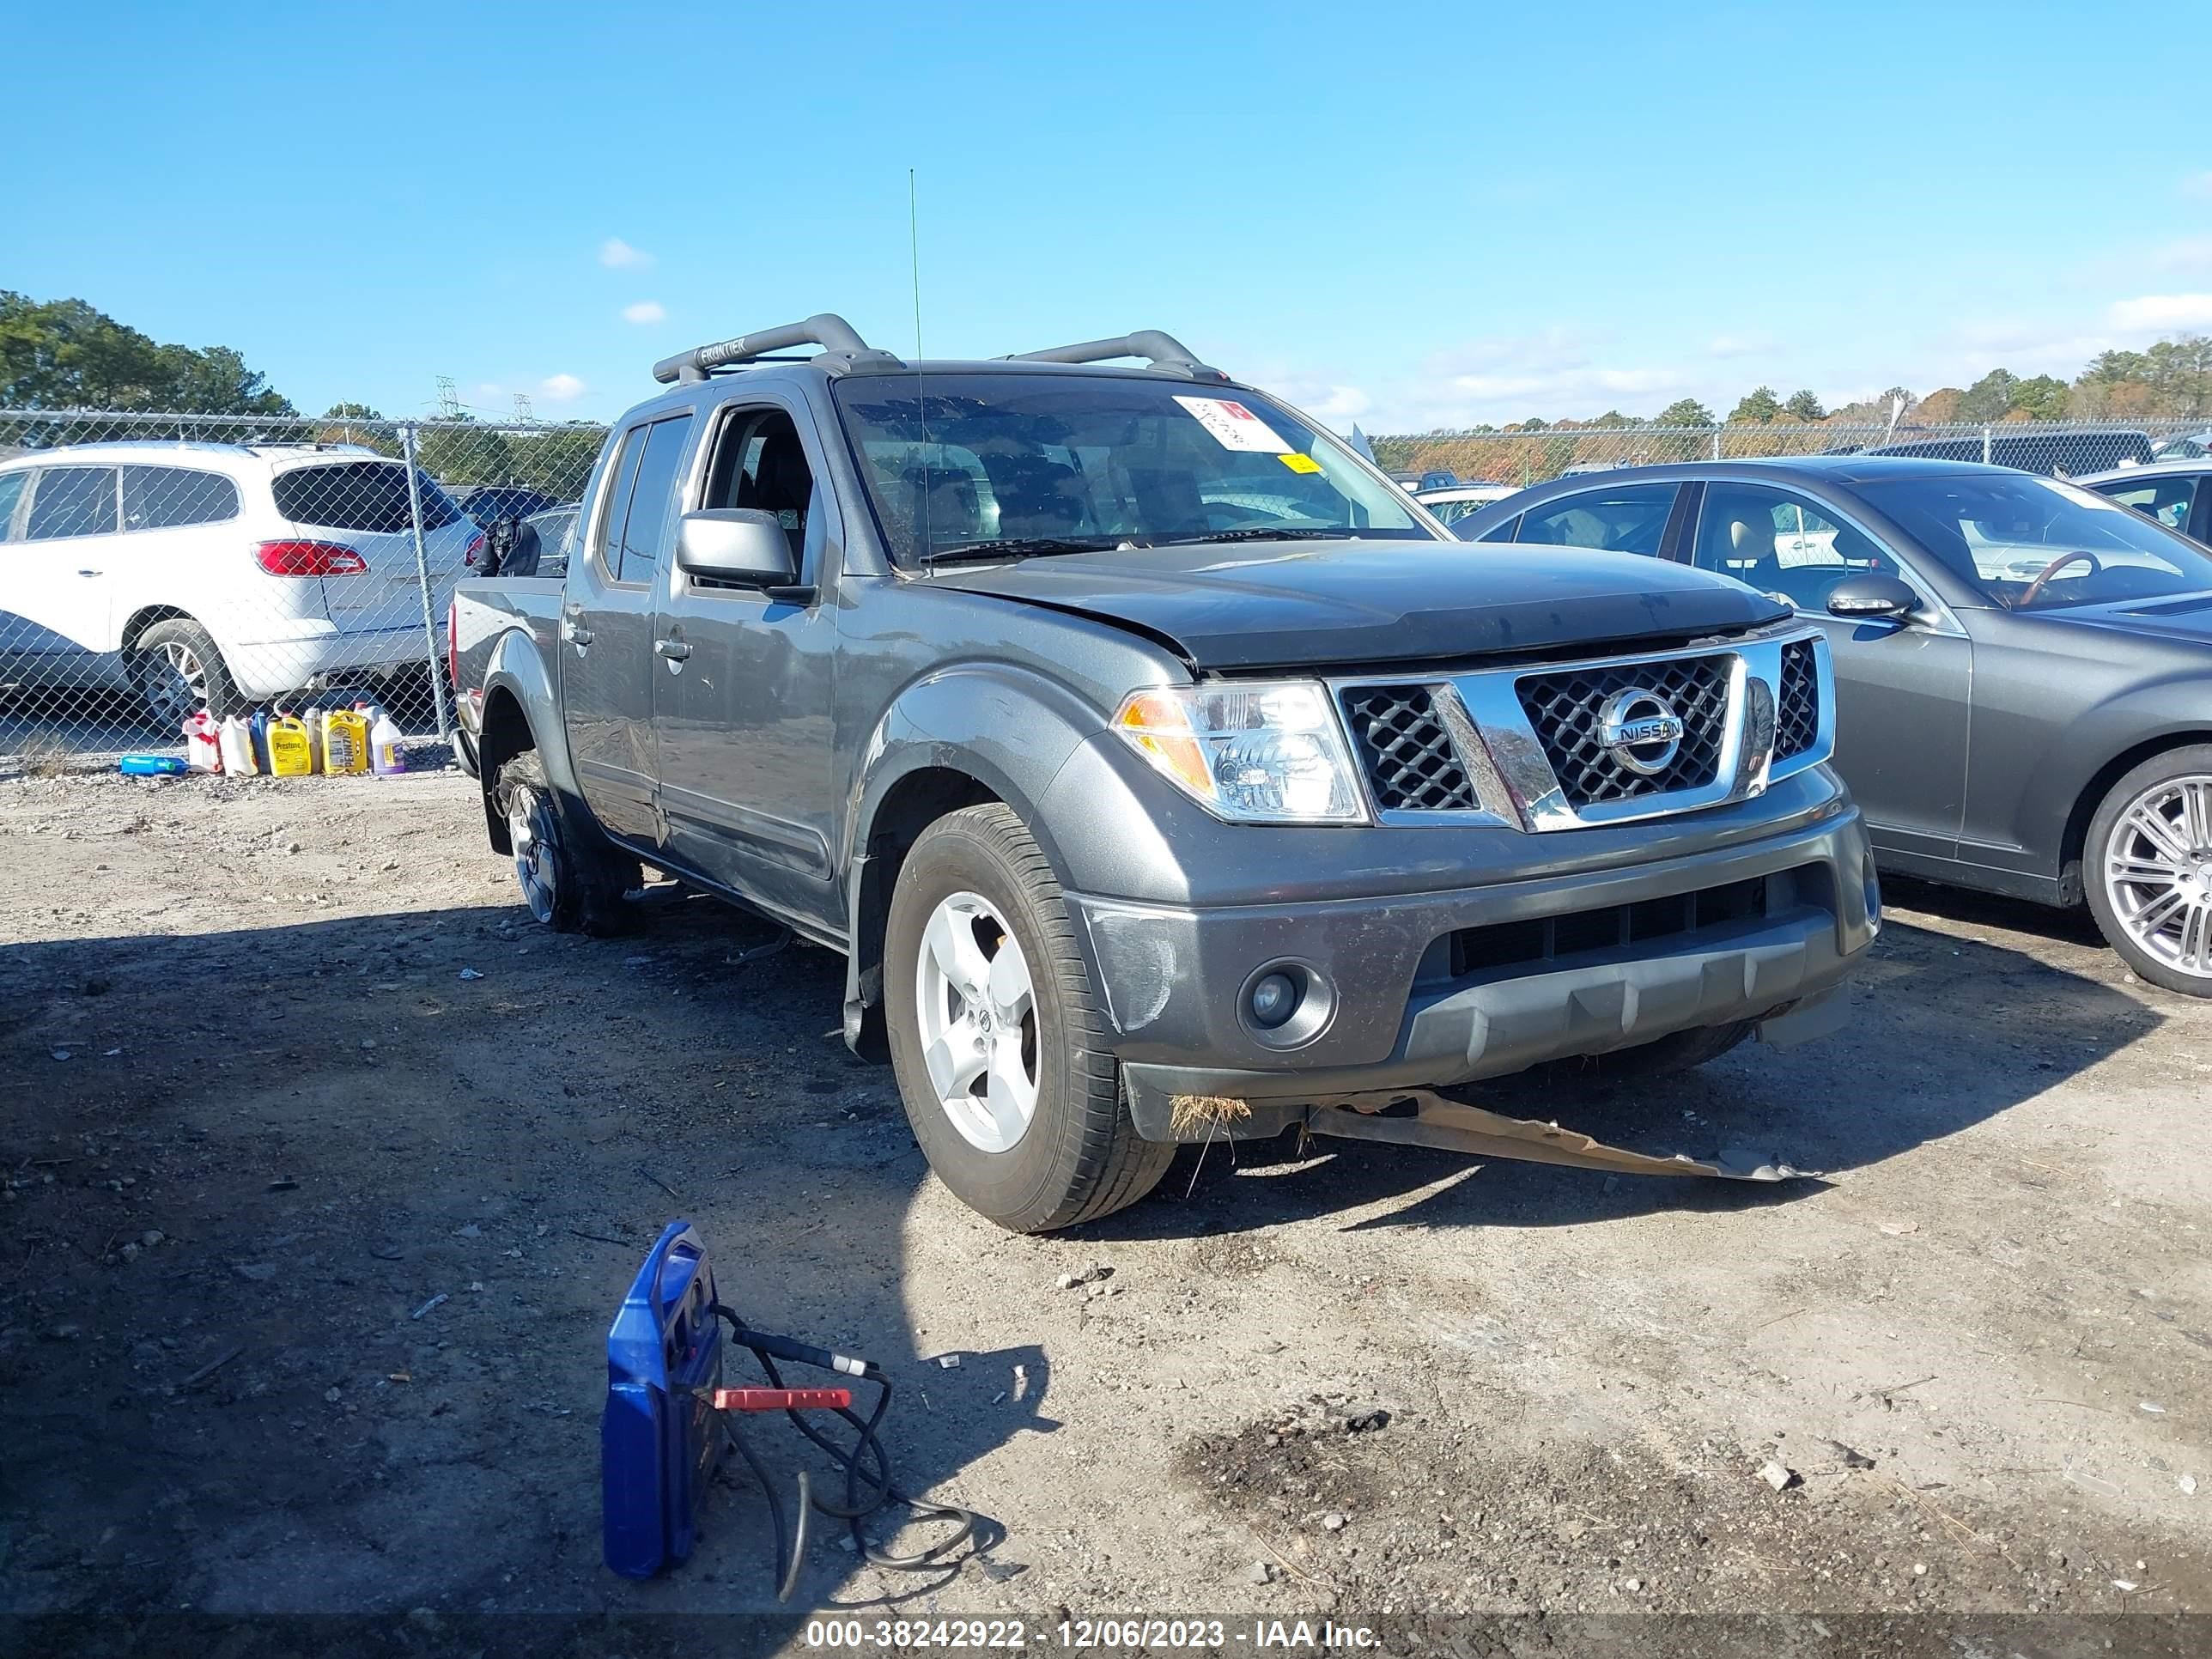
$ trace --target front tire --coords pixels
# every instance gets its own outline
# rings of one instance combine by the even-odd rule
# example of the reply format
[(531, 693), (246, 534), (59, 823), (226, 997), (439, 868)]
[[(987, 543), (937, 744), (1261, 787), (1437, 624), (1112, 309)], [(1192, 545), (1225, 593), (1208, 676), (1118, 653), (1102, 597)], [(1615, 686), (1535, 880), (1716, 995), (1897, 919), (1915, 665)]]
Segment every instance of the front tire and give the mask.
[(1056, 878), (1016, 813), (994, 802), (954, 811), (924, 830), (900, 869), (887, 921), (884, 966), (889, 1045), (903, 1103), (915, 1137), (937, 1177), (967, 1206), (1009, 1231), (1039, 1233), (1091, 1220), (1138, 1201), (1165, 1175), (1176, 1147), (1139, 1138), (1121, 1097), (1118, 1066), (1106, 1045), (1100, 1002)]
[(632, 915), (623, 896), (640, 874), (636, 863), (605, 843), (594, 830), (579, 824), (546, 780), (542, 761), (535, 751), (525, 751), (503, 763), (495, 781), (495, 796), (507, 821), (518, 880), (526, 904), (537, 921), (558, 930), (607, 938), (627, 931)]
[(2172, 749), (2136, 766), (2116, 782), (2092, 818), (2085, 838), (2082, 879), (2091, 912), (2109, 945), (2140, 978), (2173, 992), (2212, 999), (2212, 744)]

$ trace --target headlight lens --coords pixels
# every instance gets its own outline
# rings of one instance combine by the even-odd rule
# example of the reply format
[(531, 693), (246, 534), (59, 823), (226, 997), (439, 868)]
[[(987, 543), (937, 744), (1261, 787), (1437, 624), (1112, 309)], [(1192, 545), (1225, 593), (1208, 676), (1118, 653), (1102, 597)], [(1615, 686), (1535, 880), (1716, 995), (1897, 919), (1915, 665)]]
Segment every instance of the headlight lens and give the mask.
[(1217, 816), (1237, 823), (1358, 823), (1366, 817), (1341, 727), (1323, 688), (1311, 681), (1154, 689), (1130, 694), (1115, 716), (1114, 728), (1161, 774)]

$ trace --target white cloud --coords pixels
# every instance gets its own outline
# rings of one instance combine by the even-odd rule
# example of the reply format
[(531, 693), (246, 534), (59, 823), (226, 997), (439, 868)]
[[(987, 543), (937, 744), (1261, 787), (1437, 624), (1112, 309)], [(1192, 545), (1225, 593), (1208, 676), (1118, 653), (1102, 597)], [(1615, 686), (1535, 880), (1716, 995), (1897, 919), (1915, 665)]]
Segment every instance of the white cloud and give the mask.
[(2181, 185), (2182, 193), (2196, 198), (2212, 200), (2212, 171), (2207, 171), (2187, 177)]
[(643, 301), (624, 307), (622, 314), (625, 320), (635, 325), (647, 325), (658, 323), (666, 319), (665, 307), (656, 301)]
[(2212, 235), (2197, 235), (2173, 240), (2154, 251), (2148, 263), (2154, 269), (2186, 273), (2212, 272)]
[(611, 269), (642, 269), (653, 265), (653, 256), (630, 245), (620, 238), (609, 238), (601, 244), (599, 253), (599, 263)]
[(1750, 333), (1741, 335), (1722, 335), (1712, 339), (1706, 347), (1707, 356), (1719, 359), (1734, 358), (1773, 352), (1777, 343), (1771, 336), (1762, 333)]
[(2148, 295), (2117, 301), (2110, 307), (2109, 317), (2113, 328), (2133, 331), (2159, 331), (2212, 328), (2212, 293)]
[(585, 383), (576, 376), (565, 373), (557, 373), (540, 381), (538, 395), (550, 402), (558, 403), (571, 401), (580, 396), (586, 389)]

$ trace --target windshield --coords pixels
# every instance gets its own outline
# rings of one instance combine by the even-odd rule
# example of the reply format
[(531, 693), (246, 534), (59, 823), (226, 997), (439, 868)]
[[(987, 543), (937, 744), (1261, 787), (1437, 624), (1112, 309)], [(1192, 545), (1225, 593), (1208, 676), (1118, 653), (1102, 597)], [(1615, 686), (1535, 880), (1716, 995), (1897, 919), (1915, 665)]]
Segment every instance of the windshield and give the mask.
[(851, 376), (836, 382), (836, 398), (888, 547), (902, 566), (953, 556), (988, 556), (1273, 535), (1435, 539), (1402, 495), (1364, 470), (1340, 443), (1252, 392), (1132, 377), (961, 372), (917, 376)]
[(1877, 481), (1859, 485), (1860, 493), (1995, 605), (2035, 610), (2151, 599), (2212, 590), (2212, 555), (2124, 506), (2073, 485), (2033, 476), (1976, 473)]

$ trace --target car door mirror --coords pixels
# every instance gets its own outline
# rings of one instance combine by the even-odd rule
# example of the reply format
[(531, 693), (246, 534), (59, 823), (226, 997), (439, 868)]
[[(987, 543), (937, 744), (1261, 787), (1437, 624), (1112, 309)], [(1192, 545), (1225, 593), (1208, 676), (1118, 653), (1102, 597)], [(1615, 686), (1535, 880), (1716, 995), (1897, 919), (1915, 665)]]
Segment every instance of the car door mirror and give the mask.
[(792, 584), (797, 577), (788, 536), (775, 514), (757, 508), (714, 508), (685, 513), (679, 522), (676, 563), (689, 576), (754, 587), (780, 587)]
[(1830, 614), (1844, 620), (1907, 622), (1922, 608), (1920, 595), (1910, 585), (1892, 575), (1868, 573), (1850, 577), (1831, 587), (1826, 599), (1826, 608)]

